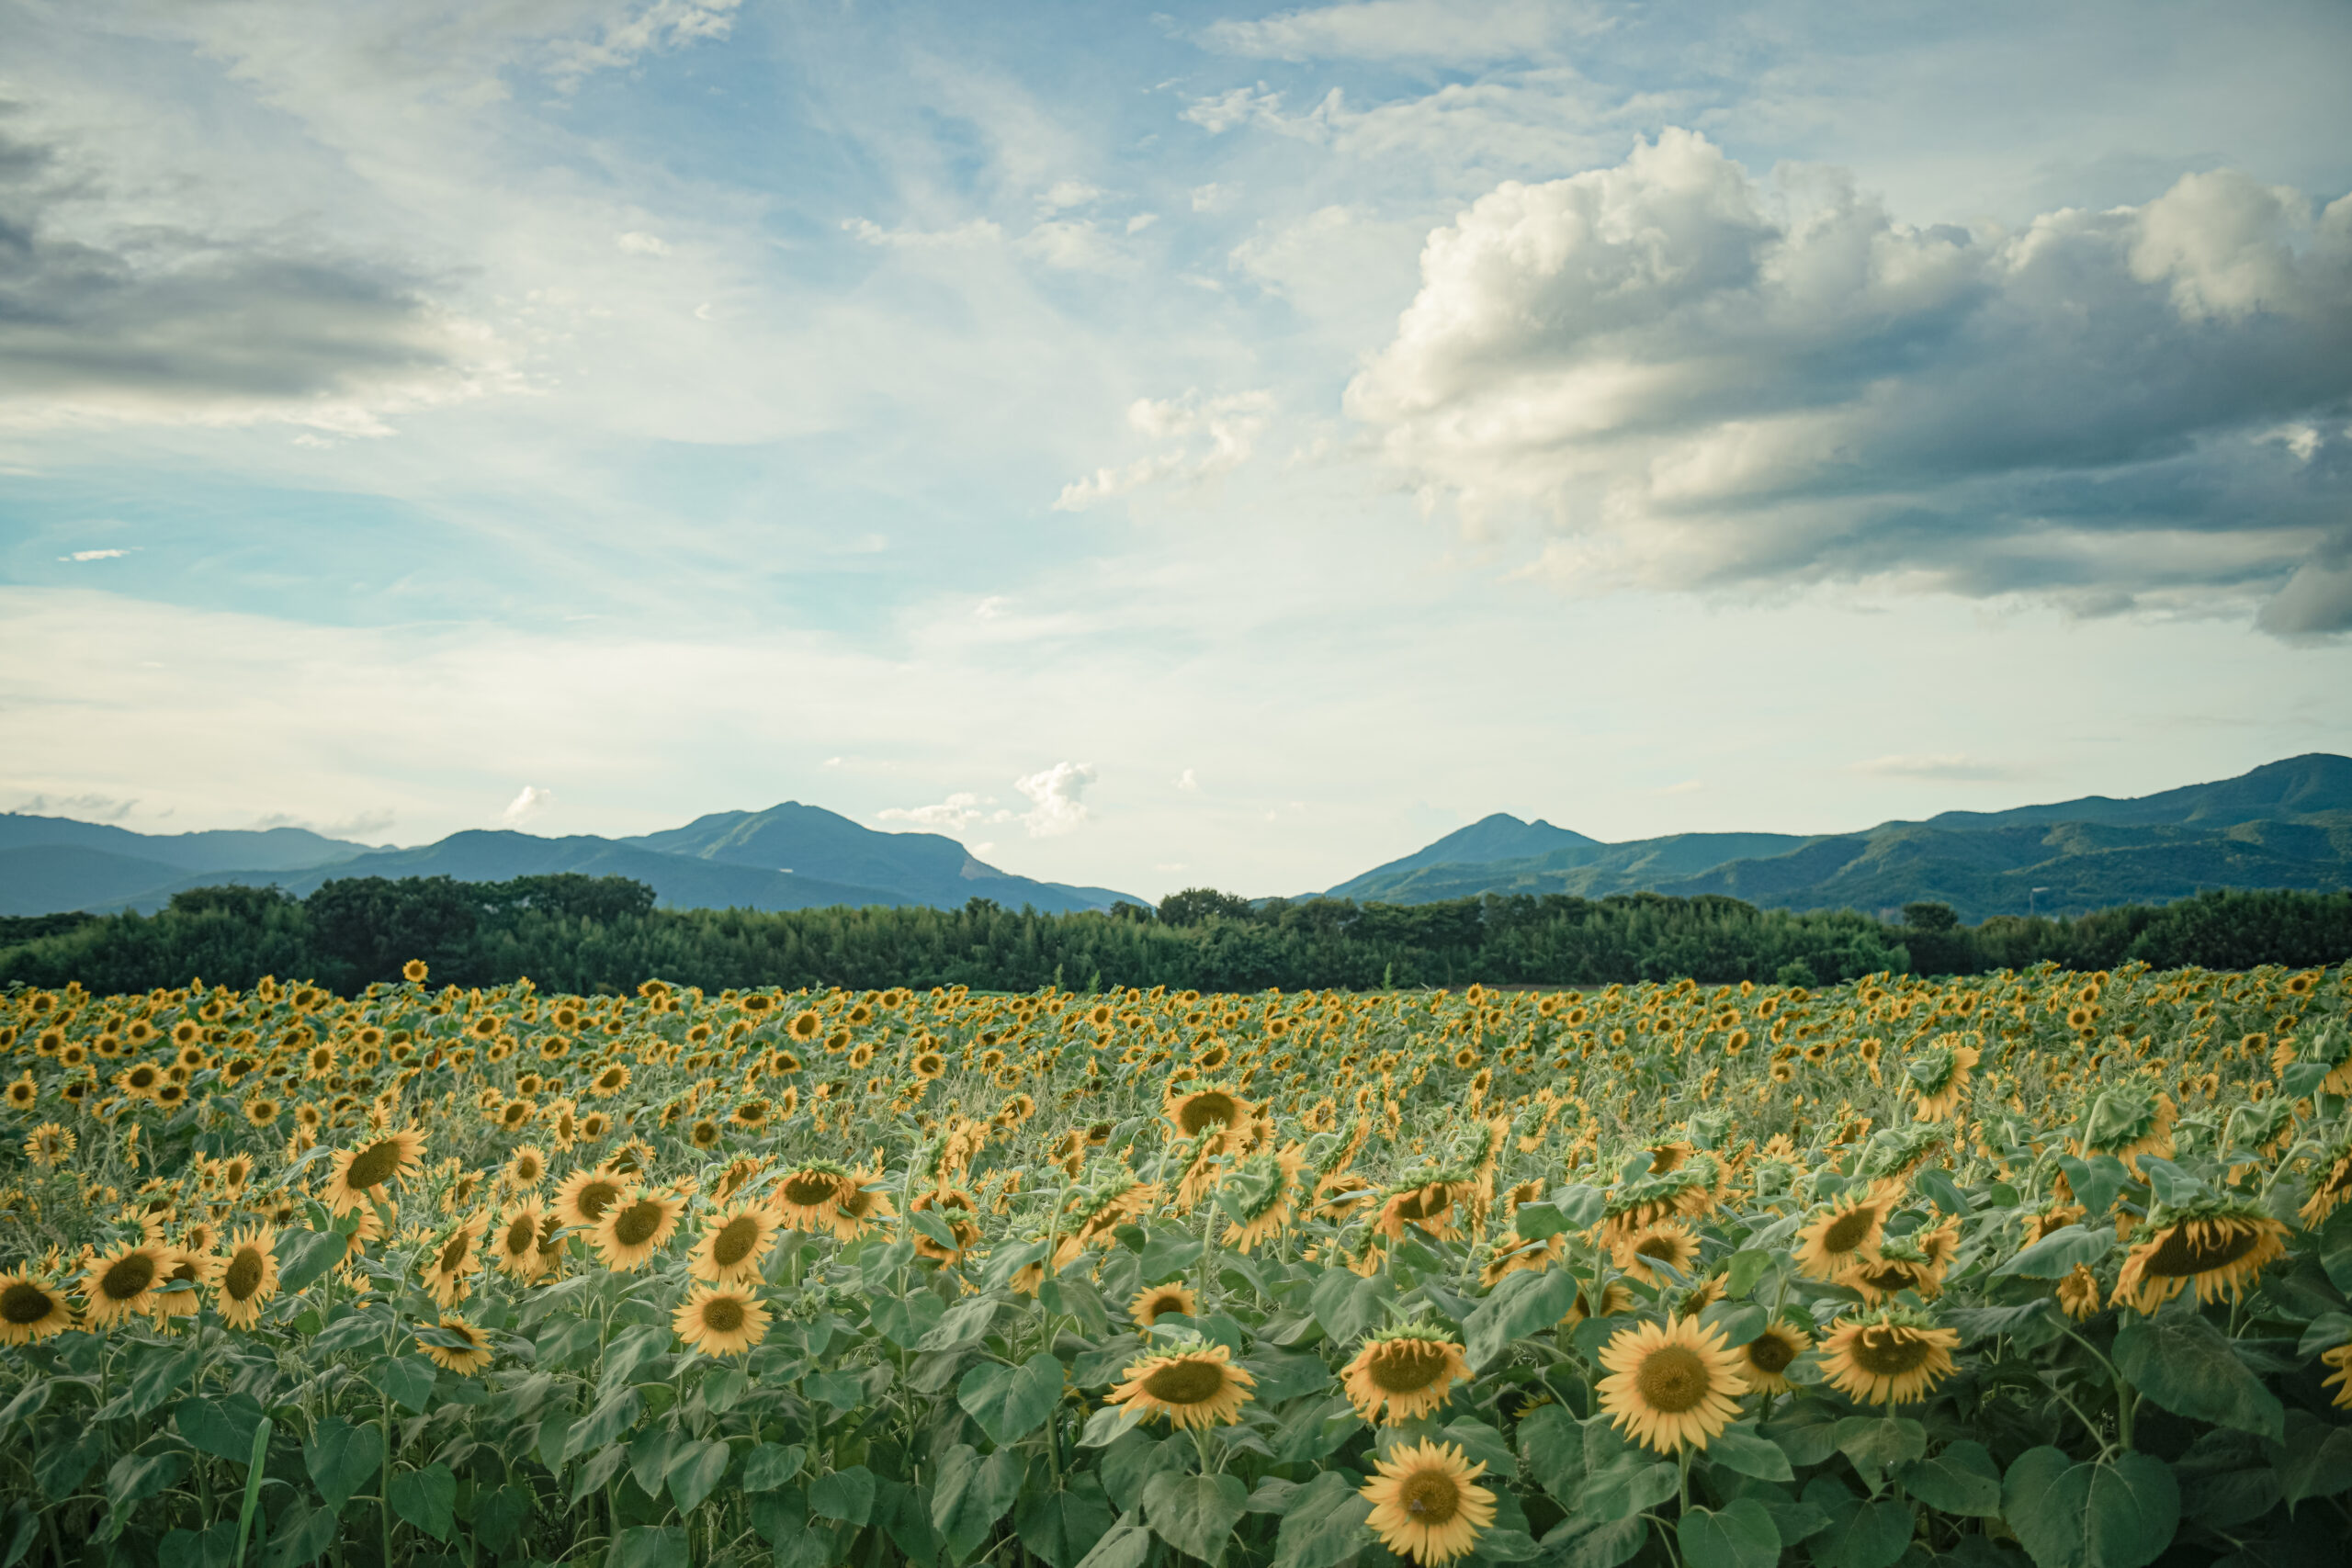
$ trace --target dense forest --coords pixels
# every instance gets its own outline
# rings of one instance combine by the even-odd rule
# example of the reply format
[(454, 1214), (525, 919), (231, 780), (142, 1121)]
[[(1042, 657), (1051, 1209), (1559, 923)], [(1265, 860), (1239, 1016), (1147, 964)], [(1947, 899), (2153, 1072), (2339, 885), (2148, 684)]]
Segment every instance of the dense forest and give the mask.
[(1939, 976), (2024, 967), (2045, 960), (2087, 971), (2139, 959), (2160, 967), (2331, 964), (2352, 956), (2352, 893), (2216, 892), (2165, 906), (2114, 908), (2072, 920), (1996, 918), (1965, 927), (1941, 904), (1906, 905), (1900, 924), (1856, 914), (1769, 911), (1729, 897), (1498, 896), (1403, 907), (1326, 899), (1255, 902), (1202, 888), (1170, 896), (1157, 912), (1124, 903), (1106, 912), (1046, 915), (974, 899), (963, 908), (878, 908), (772, 912), (656, 909), (652, 889), (623, 878), (563, 874), (482, 884), (435, 878), (334, 880), (300, 901), (270, 887), (224, 886), (182, 892), (158, 913), (0, 919), (0, 982), (127, 992), (203, 980), (244, 987), (265, 975), (313, 980), (345, 992), (395, 976), (406, 959), (424, 958), (436, 981), (490, 987), (526, 975), (543, 986), (582, 993), (620, 990), (651, 976), (711, 990), (745, 987), (954, 985), (997, 990), (1160, 985), (1205, 990), (1521, 984), (1578, 986), (1678, 977), (1818, 986), (1883, 970)]

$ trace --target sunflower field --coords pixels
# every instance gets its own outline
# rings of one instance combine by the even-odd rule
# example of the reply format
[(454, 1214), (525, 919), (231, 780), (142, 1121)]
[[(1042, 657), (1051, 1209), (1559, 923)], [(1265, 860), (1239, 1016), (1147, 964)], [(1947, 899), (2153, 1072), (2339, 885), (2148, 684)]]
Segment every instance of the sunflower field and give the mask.
[(2343, 1563), (2352, 1511), (2352, 970), (2024, 972), (1936, 983), (1882, 976), (1827, 989), (1644, 985), (1592, 992), (702, 992), (650, 980), (629, 997), (434, 987), (415, 963), (404, 981), (344, 998), (305, 983), (96, 997), (74, 987), (0, 992), (0, 1565), (752, 1564), (1030, 1568), (1384, 1568), (1391, 1563), (1685, 1568), (2098, 1568)]

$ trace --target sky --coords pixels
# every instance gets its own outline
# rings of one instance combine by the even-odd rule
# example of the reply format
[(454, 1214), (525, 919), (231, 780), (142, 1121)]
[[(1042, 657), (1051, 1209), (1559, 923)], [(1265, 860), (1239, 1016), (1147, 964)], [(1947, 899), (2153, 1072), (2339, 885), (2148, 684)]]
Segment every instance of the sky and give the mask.
[(797, 798), (881, 829), (948, 831), (1004, 870), (1156, 897), (1192, 885), (1263, 895), (1324, 888), (1496, 810), (1615, 840), (1691, 829), (1818, 831), (2086, 795), (2142, 795), (2310, 751), (2352, 752), (2352, 6), (2305, 4), (1658, 5), (1377, 0), (1310, 7), (794, 4), (765, 0), (0, 0), (0, 805), (158, 831), (291, 823), (374, 843), (423, 843), (465, 828), (627, 835)]

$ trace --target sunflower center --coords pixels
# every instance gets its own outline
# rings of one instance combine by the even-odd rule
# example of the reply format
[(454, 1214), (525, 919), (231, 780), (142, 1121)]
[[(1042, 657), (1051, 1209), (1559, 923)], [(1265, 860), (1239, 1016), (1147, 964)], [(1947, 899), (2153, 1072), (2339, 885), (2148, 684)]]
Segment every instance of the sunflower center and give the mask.
[(631, 1205), (617, 1215), (614, 1223), (615, 1238), (622, 1245), (632, 1247), (647, 1244), (659, 1229), (665, 1215), (663, 1206), (653, 1200), (643, 1200)]
[(1876, 1211), (1868, 1205), (1855, 1209), (1838, 1218), (1824, 1233), (1822, 1243), (1824, 1250), (1832, 1254), (1841, 1254), (1853, 1251), (1860, 1247), (1867, 1237), (1876, 1218)]
[(721, 1228), (712, 1244), (711, 1254), (713, 1261), (722, 1267), (731, 1268), (739, 1264), (750, 1254), (759, 1239), (760, 1226), (756, 1219), (748, 1214), (732, 1219)]
[(785, 1194), (791, 1202), (806, 1207), (814, 1207), (836, 1196), (839, 1185), (830, 1177), (813, 1174), (793, 1176), (785, 1184)]
[(597, 1180), (584, 1184), (576, 1194), (575, 1202), (581, 1213), (591, 1221), (601, 1218), (603, 1213), (620, 1194), (620, 1187), (611, 1182)]
[(1450, 1359), (1441, 1347), (1416, 1340), (1394, 1340), (1376, 1354), (1367, 1369), (1372, 1382), (1387, 1393), (1408, 1393), (1417, 1392), (1443, 1378), (1449, 1371)]
[(873, 1211), (875, 1204), (875, 1195), (867, 1192), (862, 1189), (855, 1189), (841, 1199), (838, 1205), (841, 1213), (853, 1219), (862, 1219)]
[(123, 1301), (134, 1298), (148, 1290), (154, 1282), (157, 1271), (154, 1260), (145, 1252), (135, 1252), (115, 1262), (100, 1278), (100, 1290), (111, 1300)]
[(1237, 1119), (1238, 1109), (1232, 1098), (1220, 1091), (1210, 1090), (1195, 1094), (1187, 1100), (1179, 1113), (1178, 1123), (1187, 1134), (1197, 1134), (1212, 1124), (1229, 1125)]
[(1653, 1351), (1643, 1362), (1635, 1377), (1635, 1385), (1645, 1404), (1665, 1414), (1679, 1414), (1697, 1406), (1712, 1391), (1713, 1382), (1707, 1363), (1698, 1353), (1681, 1345), (1669, 1345)]
[(0, 1292), (0, 1320), (20, 1325), (39, 1323), (50, 1315), (54, 1304), (48, 1293), (33, 1284), (20, 1280), (10, 1284), (5, 1292)]
[(706, 1329), (718, 1334), (731, 1334), (741, 1330), (745, 1321), (745, 1313), (742, 1303), (733, 1297), (718, 1296), (707, 1300), (703, 1304), (701, 1314), (702, 1324)]
[(536, 1225), (527, 1214), (511, 1221), (503, 1236), (503, 1250), (511, 1257), (521, 1257), (533, 1249), (537, 1235)]
[(1450, 1522), (1460, 1509), (1460, 1489), (1453, 1477), (1442, 1471), (1421, 1470), (1408, 1477), (1398, 1488), (1398, 1500), (1403, 1511), (1417, 1524), (1433, 1529)]
[(2260, 1233), (2253, 1229), (2217, 1225), (2205, 1228), (2201, 1235), (2191, 1235), (2191, 1226), (2183, 1224), (2169, 1229), (2143, 1267), (2143, 1273), (2168, 1278), (2188, 1278), (2227, 1267), (2254, 1250), (2260, 1242)]
[(540, 1168), (537, 1161), (526, 1156), (517, 1158), (514, 1169), (514, 1174), (517, 1179), (524, 1182), (536, 1182), (540, 1173)]
[(347, 1169), (345, 1180), (348, 1186), (356, 1190), (366, 1190), (380, 1185), (396, 1175), (401, 1166), (401, 1145), (395, 1140), (387, 1139), (373, 1145), (354, 1157)]
[(441, 1252), (438, 1260), (438, 1270), (444, 1274), (454, 1274), (462, 1265), (469, 1248), (469, 1236), (462, 1231), (449, 1240)]
[(1191, 1405), (1204, 1403), (1218, 1394), (1227, 1385), (1226, 1372), (1215, 1361), (1189, 1359), (1171, 1362), (1154, 1371), (1144, 1379), (1143, 1390), (1157, 1401), (1171, 1405)]
[(1674, 1262), (1679, 1258), (1679, 1247), (1673, 1237), (1662, 1235), (1655, 1235), (1644, 1239), (1634, 1248), (1635, 1254), (1647, 1258)]
[(1869, 1372), (1881, 1377), (1894, 1377), (1913, 1371), (1928, 1361), (1936, 1348), (1930, 1340), (1911, 1335), (1897, 1325), (1881, 1325), (1864, 1329), (1857, 1338), (1850, 1353), (1853, 1363)]

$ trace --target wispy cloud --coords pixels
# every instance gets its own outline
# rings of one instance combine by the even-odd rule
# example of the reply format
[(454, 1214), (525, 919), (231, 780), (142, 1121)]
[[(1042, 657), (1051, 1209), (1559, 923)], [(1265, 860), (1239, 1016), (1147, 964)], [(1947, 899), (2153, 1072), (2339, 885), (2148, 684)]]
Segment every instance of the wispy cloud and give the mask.
[(2016, 769), (1961, 753), (1939, 754), (1891, 754), (1871, 759), (1856, 765), (1860, 772), (1883, 777), (1962, 782), (2010, 780), (2018, 776)]

